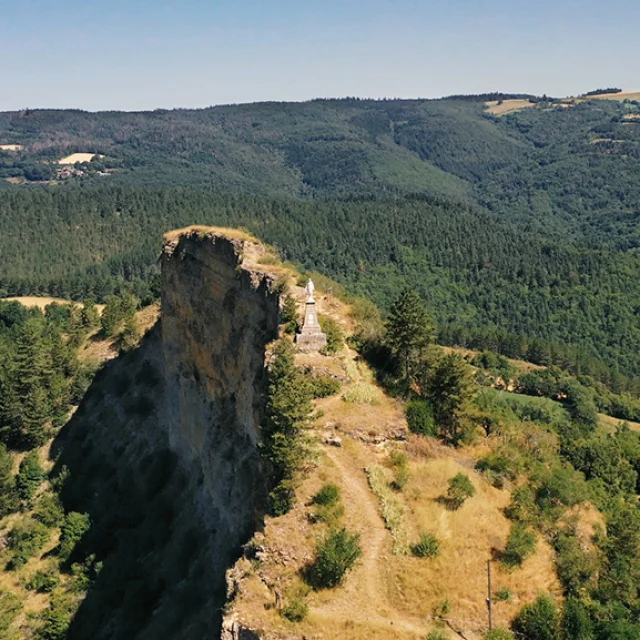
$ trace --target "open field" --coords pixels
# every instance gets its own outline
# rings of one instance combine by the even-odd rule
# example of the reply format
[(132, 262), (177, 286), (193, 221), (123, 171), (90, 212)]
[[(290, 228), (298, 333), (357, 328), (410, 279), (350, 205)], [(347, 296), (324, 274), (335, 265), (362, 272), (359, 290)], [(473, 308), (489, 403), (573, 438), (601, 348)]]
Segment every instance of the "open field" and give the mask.
[(96, 157), (102, 158), (103, 156), (93, 153), (74, 153), (58, 161), (58, 165), (72, 165), (79, 162), (89, 162)]
[(487, 107), (488, 112), (494, 115), (502, 115), (523, 109), (535, 106), (536, 105), (528, 100), (521, 100), (517, 99), (515, 100), (505, 100), (500, 102), (498, 101), (493, 101), (485, 103)]
[(603, 414), (598, 414), (599, 424), (601, 427), (611, 433), (614, 433), (620, 423), (625, 422), (629, 425), (630, 429), (634, 431), (640, 431), (640, 423), (630, 421), (626, 421)]
[(616, 101), (633, 100), (640, 100), (640, 90), (635, 92), (625, 92), (610, 94), (605, 94), (593, 96), (588, 96), (587, 99), (612, 100)]
[(44, 296), (43, 297), (35, 296), (17, 296), (15, 297), (2, 298), (0, 301), (5, 301), (9, 302), (14, 301), (18, 302), (24, 306), (30, 308), (37, 307), (44, 310), (47, 305), (54, 303), (62, 305), (69, 304), (82, 304), (80, 303), (74, 303), (73, 301), (64, 299)]

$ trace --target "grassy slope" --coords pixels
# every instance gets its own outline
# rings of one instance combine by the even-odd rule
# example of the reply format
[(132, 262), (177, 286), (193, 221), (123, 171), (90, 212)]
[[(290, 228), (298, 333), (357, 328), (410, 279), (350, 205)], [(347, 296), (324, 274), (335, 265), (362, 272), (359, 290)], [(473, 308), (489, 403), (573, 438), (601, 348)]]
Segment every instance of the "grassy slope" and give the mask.
[[(315, 427), (320, 444), (329, 436), (342, 438), (342, 447), (318, 444), (318, 464), (299, 490), (297, 506), (286, 516), (267, 520), (265, 531), (255, 539), (265, 550), (265, 556), (258, 564), (240, 560), (235, 573), (242, 575), (240, 591), (231, 612), (249, 628), (289, 635), (331, 634), (350, 640), (365, 638), (422, 639), (434, 625), (428, 620), (438, 606), (448, 600), (453, 627), (473, 639), (486, 626), (486, 562), (495, 551), (503, 548), (511, 525), (502, 512), (510, 500), (510, 489), (496, 490), (472, 467), (495, 443), (489, 439), (473, 447), (456, 450), (407, 434), (402, 405), (377, 389), (377, 404), (345, 402), (342, 397), (355, 387), (373, 384), (372, 374), (347, 347), (338, 356), (298, 355), (298, 364), (314, 367), (348, 380), (337, 396), (316, 401), (321, 416)], [(347, 528), (360, 535), (364, 556), (342, 586), (331, 591), (307, 592), (298, 574), (312, 556), (314, 544), (325, 530), (322, 524), (310, 524), (311, 498), (326, 481), (341, 486)], [(394, 553), (393, 532), (385, 527), (380, 504), (368, 484), (365, 468), (384, 467), (388, 452), (396, 449), (405, 450), (409, 457), (410, 479), (402, 493), (392, 493), (402, 512), (402, 534), (412, 543), (422, 530), (432, 532), (441, 540), (441, 556), (431, 561)], [(524, 603), (532, 601), (541, 591), (561, 593), (554, 569), (554, 553), (545, 541), (539, 538), (535, 554), (517, 571), (506, 572), (494, 563), (494, 588), (507, 587), (513, 595), (509, 602), (495, 603), (493, 620), (504, 627)], [(450, 511), (438, 500), (446, 493), (448, 480), (460, 471), (470, 476), (478, 493), (458, 511)], [(277, 596), (285, 603), (305, 592), (310, 614), (303, 623), (289, 623), (276, 611)], [(329, 296), (318, 297), (321, 312), (348, 326), (347, 307)], [(300, 305), (305, 297), (301, 288), (293, 289)], [(593, 517), (588, 509), (583, 515)]]

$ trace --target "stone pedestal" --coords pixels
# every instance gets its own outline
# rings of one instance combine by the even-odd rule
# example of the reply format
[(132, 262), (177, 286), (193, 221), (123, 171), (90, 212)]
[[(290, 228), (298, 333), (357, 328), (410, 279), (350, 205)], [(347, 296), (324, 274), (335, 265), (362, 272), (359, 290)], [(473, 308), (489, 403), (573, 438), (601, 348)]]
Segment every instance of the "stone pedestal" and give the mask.
[(296, 343), (301, 349), (311, 351), (318, 351), (325, 347), (327, 343), (326, 335), (322, 331), (320, 326), (316, 309), (316, 302), (312, 300), (305, 303), (305, 314), (304, 323), (301, 332), (296, 337)]

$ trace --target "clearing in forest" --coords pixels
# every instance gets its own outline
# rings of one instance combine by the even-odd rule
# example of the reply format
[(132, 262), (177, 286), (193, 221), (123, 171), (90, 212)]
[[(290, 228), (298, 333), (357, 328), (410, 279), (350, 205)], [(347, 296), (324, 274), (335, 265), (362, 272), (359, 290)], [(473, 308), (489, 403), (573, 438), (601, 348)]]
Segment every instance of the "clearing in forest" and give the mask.
[(528, 100), (518, 99), (513, 100), (495, 101), (486, 102), (487, 110), (490, 113), (494, 115), (502, 115), (523, 109), (535, 106), (535, 103), (533, 103)]
[(629, 100), (631, 101), (636, 100), (640, 100), (640, 92), (636, 91), (637, 92), (624, 92), (608, 94), (605, 94), (590, 96), (586, 99), (610, 100), (619, 101)]
[(58, 165), (72, 165), (76, 163), (89, 162), (96, 157), (100, 158), (105, 157), (101, 155), (93, 153), (74, 153), (58, 161)]
[(0, 144), (0, 150), (5, 151), (19, 151), (23, 149), (23, 146), (18, 144)]

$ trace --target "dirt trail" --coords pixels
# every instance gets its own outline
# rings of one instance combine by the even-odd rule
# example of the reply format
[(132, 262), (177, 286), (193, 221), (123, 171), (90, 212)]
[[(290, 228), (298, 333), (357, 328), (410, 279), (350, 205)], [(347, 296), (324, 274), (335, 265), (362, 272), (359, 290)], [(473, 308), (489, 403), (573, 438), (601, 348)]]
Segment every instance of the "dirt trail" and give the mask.
[(343, 448), (326, 447), (326, 453), (342, 477), (343, 500), (351, 521), (357, 524), (350, 527), (366, 541), (360, 563), (346, 581), (341, 597), (333, 598), (330, 602), (313, 607), (314, 616), (335, 619), (363, 622), (377, 626), (387, 625), (395, 629), (414, 634), (422, 639), (430, 626), (418, 618), (410, 619), (404, 614), (397, 613), (393, 608), (385, 592), (386, 581), (383, 572), (385, 558), (392, 554), (392, 543), (391, 538), (378, 511), (377, 501), (369, 488), (364, 470), (355, 466), (353, 457)]

